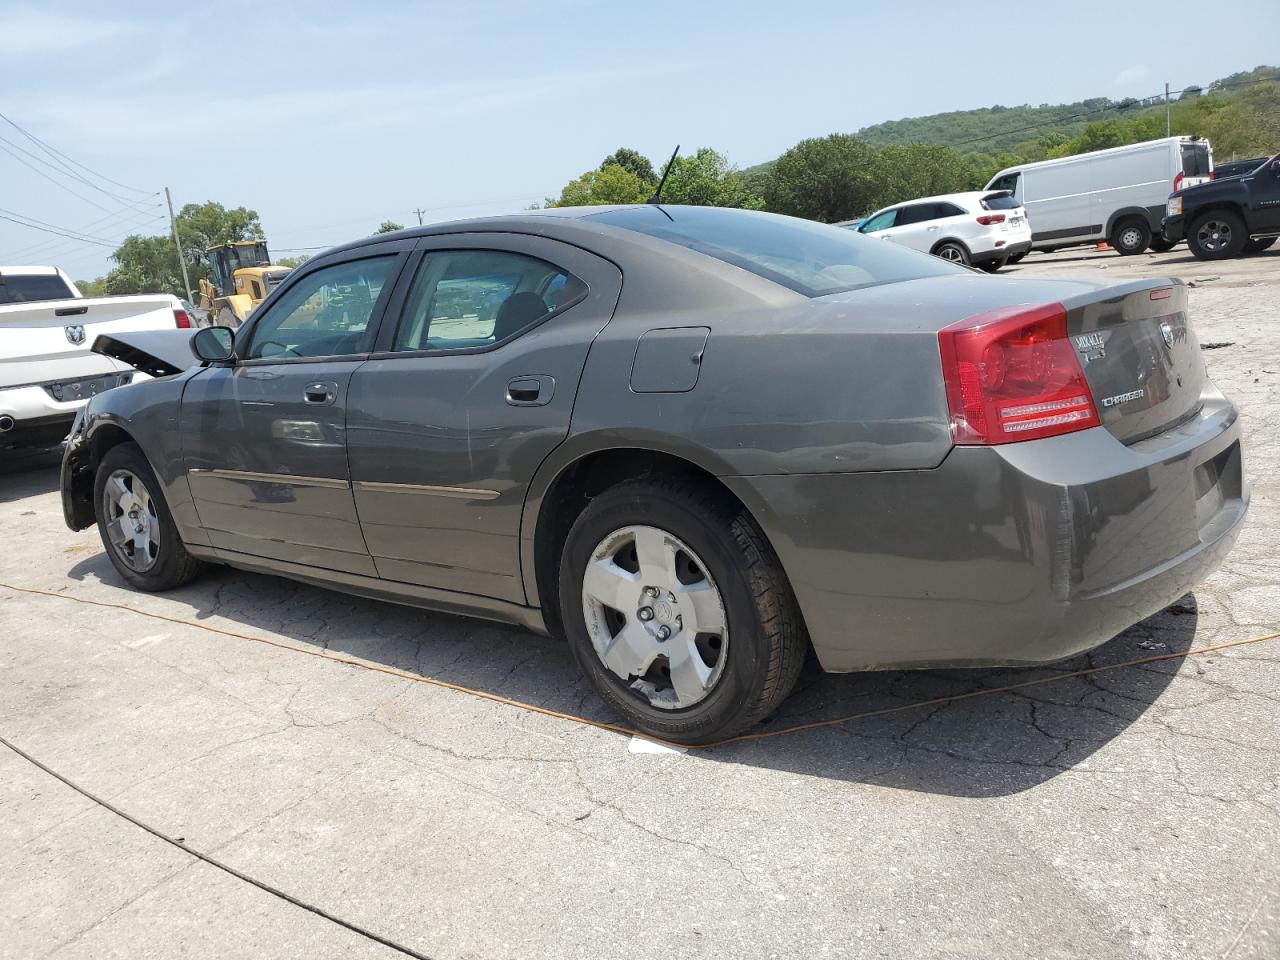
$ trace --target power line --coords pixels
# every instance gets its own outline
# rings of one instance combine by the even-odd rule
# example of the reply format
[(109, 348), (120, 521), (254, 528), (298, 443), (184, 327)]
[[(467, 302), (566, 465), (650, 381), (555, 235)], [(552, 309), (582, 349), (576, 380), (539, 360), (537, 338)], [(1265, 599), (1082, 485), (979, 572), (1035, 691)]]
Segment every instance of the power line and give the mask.
[(109, 241), (96, 239), (85, 237), (81, 237), (68, 233), (27, 223), (0, 213), (0, 219), (2, 219), (23, 226), (75, 240), (85, 243), (91, 243), (109, 247), (114, 245)]
[(149, 194), (149, 191), (131, 186), (112, 179), (87, 167), (58, 150), (28, 131), (4, 114), (0, 112), (0, 118), (52, 156), (62, 159), (76, 166), (98, 178), (121, 188), (141, 194)]
[[(98, 218), (78, 228), (63, 228), (45, 221), (38, 222), (57, 229), (64, 229), (81, 236), (91, 235), (89, 231), (101, 231), (109, 227), (117, 228), (127, 226), (139, 227), (147, 225), (163, 218), (150, 215), (147, 211), (140, 212), (130, 208), (110, 212), (107, 216)], [(11, 263), (18, 259), (36, 255), (45, 256), (54, 248), (65, 249), (65, 244), (57, 240), (45, 240), (27, 246), (5, 256)], [(35, 219), (18, 214), (26, 219)]]
[(6, 144), (10, 147), (51, 170), (58, 175), (72, 178), (76, 181), (117, 201), (128, 204), (138, 204), (149, 198), (136, 199), (120, 195), (99, 186), (73, 170), (69, 168), (64, 169), (65, 164), (55, 165), (50, 163), (44, 158), (26, 149), (20, 145), (4, 137), (0, 137), (0, 143)]

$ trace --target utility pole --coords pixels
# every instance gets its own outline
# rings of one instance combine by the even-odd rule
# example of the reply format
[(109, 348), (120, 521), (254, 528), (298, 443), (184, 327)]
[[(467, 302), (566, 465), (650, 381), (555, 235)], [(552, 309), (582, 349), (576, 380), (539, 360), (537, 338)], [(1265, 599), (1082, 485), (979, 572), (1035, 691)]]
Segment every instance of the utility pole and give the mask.
[(419, 225), (423, 225), (423, 214), (427, 211), (419, 208), (414, 211), (418, 219)]
[(169, 188), (165, 186), (165, 193), (171, 225), (172, 234), (176, 249), (188, 301), (193, 301), (193, 293), (190, 286), (187, 268), (178, 233)]
[(1166, 111), (1166, 137), (1171, 136), (1170, 99), (1170, 91), (1168, 82), (1165, 82), (1165, 89)]

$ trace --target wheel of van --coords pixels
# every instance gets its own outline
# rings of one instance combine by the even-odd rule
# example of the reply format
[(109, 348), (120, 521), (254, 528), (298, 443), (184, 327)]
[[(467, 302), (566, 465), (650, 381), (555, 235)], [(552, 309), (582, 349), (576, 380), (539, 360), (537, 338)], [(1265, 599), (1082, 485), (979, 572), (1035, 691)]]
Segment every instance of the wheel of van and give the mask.
[(1213, 210), (1197, 217), (1191, 224), (1187, 234), (1188, 246), (1194, 256), (1203, 260), (1219, 260), (1240, 256), (1248, 241), (1245, 224), (1239, 215), (1229, 210)]
[(932, 251), (934, 255), (946, 260), (967, 266), (971, 265), (971, 259), (968, 250), (960, 243), (949, 241), (941, 244)]
[(135, 443), (124, 443), (110, 449), (100, 462), (95, 478), (94, 499), (98, 529), (107, 555), (117, 572), (133, 587), (150, 592), (172, 589), (191, 581), (203, 569), (203, 564), (188, 554), (176, 528), (156, 477), (140, 448)]
[(1117, 223), (1109, 239), (1110, 245), (1119, 253), (1126, 256), (1139, 254), (1145, 251), (1152, 242), (1152, 232), (1148, 223), (1138, 218), (1127, 218)]
[(1261, 252), (1269, 248), (1276, 243), (1277, 237), (1269, 237), (1263, 238), (1251, 239), (1247, 241), (1243, 249), (1243, 253), (1247, 255)]
[(1154, 236), (1150, 244), (1150, 249), (1155, 252), (1160, 253), (1167, 252), (1171, 250), (1176, 246), (1176, 242), (1172, 242), (1161, 236)]
[(741, 506), (709, 489), (675, 479), (655, 478), (623, 482), (594, 498), (573, 525), (563, 546), (559, 598), (561, 617), (574, 657), (600, 697), (637, 731), (678, 743), (704, 744), (735, 736), (770, 714), (791, 691), (803, 663), (807, 641), (798, 607), (780, 563), (759, 527)]

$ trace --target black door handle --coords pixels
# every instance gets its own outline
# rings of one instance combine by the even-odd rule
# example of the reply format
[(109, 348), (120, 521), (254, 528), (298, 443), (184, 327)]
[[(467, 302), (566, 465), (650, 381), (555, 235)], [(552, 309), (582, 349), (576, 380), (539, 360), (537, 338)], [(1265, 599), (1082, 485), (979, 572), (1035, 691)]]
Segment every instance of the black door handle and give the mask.
[(336, 397), (336, 385), (327, 383), (317, 382), (306, 385), (304, 389), (304, 401), (309, 404), (328, 404), (333, 402)]
[(507, 382), (506, 403), (517, 406), (535, 406), (547, 404), (552, 399), (555, 383), (554, 378), (544, 375), (515, 377)]

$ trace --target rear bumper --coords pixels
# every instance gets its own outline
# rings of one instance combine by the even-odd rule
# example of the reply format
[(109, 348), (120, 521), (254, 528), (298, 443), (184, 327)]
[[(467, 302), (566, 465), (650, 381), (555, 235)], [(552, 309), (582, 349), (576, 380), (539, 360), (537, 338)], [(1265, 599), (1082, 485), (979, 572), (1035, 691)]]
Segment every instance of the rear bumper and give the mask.
[(1237, 538), (1247, 508), (1236, 410), (1211, 387), (1200, 415), (1164, 434), (1125, 447), (1101, 427), (1061, 437), (994, 447), (956, 447), (939, 467), (925, 471), (732, 478), (726, 480), (764, 525), (792, 582), (823, 668), (834, 671), (912, 667), (1029, 664), (1055, 661), (1092, 648), (1179, 598), (1221, 564)]
[[(25, 438), (31, 442), (56, 442), (64, 437), (76, 414), (88, 401), (89, 397), (74, 400), (60, 401), (55, 399), (42, 382), (0, 389), (0, 426), (12, 419), (13, 425), (9, 430), (0, 430), (0, 443), (16, 443)], [(98, 376), (119, 376), (120, 372), (113, 364), (100, 372), (89, 374), (84, 377), (53, 381), (48, 384), (65, 384)], [(133, 382), (147, 378), (145, 374), (130, 372)]]

